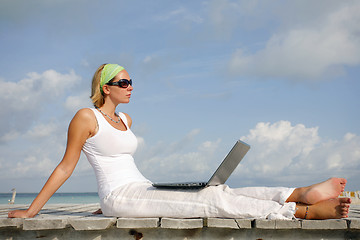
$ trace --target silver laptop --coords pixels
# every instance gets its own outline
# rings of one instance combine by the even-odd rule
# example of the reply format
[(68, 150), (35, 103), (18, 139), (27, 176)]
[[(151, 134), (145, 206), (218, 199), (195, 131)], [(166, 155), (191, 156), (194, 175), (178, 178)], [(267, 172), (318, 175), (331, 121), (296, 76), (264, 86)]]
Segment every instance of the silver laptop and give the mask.
[(238, 165), (250, 148), (250, 146), (240, 140), (238, 140), (230, 151), (217, 169), (208, 182), (195, 182), (173, 183), (153, 183), (153, 186), (159, 188), (176, 189), (196, 189), (203, 188), (209, 186), (214, 186), (224, 184)]

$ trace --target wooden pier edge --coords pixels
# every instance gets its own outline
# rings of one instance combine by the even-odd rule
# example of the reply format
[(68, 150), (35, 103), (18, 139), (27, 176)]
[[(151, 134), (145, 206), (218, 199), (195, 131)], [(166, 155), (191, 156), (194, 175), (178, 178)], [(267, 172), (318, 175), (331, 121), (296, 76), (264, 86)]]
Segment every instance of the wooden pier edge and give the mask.
[(326, 220), (281, 220), (247, 219), (201, 218), (187, 219), (161, 218), (126, 218), (106, 217), (102, 215), (95, 215), (91, 213), (99, 208), (99, 204), (47, 204), (35, 218), (27, 219), (7, 219), (7, 212), (13, 209), (22, 209), (28, 206), (16, 205), (0, 205), (0, 239), (33, 239), (37, 238), (50, 239), (270, 239), (360, 239), (360, 205), (352, 205), (350, 209), (350, 215), (348, 219)]

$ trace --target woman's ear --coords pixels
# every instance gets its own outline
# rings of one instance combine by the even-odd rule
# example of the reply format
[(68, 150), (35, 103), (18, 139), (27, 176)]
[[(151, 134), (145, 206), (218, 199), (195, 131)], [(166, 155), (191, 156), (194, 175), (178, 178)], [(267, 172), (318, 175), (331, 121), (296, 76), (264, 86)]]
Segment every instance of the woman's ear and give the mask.
[(109, 93), (110, 95), (110, 90), (109, 86), (105, 84), (104, 86), (103, 84), (103, 93), (108, 95)]

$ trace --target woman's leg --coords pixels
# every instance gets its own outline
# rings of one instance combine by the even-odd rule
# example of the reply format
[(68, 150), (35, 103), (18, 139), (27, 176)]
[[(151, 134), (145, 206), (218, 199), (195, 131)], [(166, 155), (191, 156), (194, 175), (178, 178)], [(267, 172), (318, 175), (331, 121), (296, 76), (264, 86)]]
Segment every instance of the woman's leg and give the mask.
[(346, 179), (342, 178), (331, 178), (323, 182), (319, 183), (306, 187), (296, 188), (286, 201), (289, 202), (298, 202), (306, 204), (314, 204), (323, 201), (338, 197), (344, 190), (346, 183)]
[(349, 198), (335, 198), (333, 199), (325, 200), (312, 205), (308, 205), (300, 203), (297, 204), (297, 210), (294, 217), (305, 219), (336, 219), (348, 217), (349, 207), (350, 207), (351, 199)]
[[(157, 189), (153, 187), (148, 183), (135, 183), (129, 184), (116, 190), (109, 196), (102, 201), (102, 210), (105, 216), (140, 217), (171, 217), (180, 218), (203, 217), (247, 218), (264, 218), (269, 217), (283, 219), (291, 219), (296, 211), (296, 204), (292, 202), (285, 203), (285, 201), (294, 189), (285, 189), (288, 193), (281, 203), (277, 201), (254, 198), (239, 194), (240, 189), (231, 189), (225, 185), (213, 186), (205, 188), (201, 190), (167, 190)], [(261, 194), (265, 191), (257, 191), (261, 188), (257, 188), (256, 193)], [(276, 190), (274, 195), (279, 195), (278, 192), (282, 192)]]
[[(115, 191), (103, 201), (101, 206), (105, 216), (140, 217), (176, 217), (180, 218), (199, 217), (216, 217), (239, 218), (262, 218), (267, 217), (283, 219), (290, 218), (294, 215), (299, 218), (316, 219), (342, 218), (347, 216), (351, 200), (348, 198), (337, 198), (324, 200), (312, 205), (292, 202), (283, 203), (287, 197), (283, 200), (279, 202), (272, 200), (264, 200), (250, 197), (238, 194), (241, 189), (231, 189), (224, 185), (206, 188), (198, 191), (170, 190), (161, 190), (154, 188), (149, 183), (135, 183), (124, 186)], [(314, 185), (309, 187), (308, 192), (315, 187), (319, 188), (319, 185)], [(260, 188), (256, 188), (256, 193), (261, 193)], [(296, 192), (291, 189), (288, 193)], [(276, 190), (275, 195), (279, 195)], [(295, 193), (292, 197), (296, 198)]]

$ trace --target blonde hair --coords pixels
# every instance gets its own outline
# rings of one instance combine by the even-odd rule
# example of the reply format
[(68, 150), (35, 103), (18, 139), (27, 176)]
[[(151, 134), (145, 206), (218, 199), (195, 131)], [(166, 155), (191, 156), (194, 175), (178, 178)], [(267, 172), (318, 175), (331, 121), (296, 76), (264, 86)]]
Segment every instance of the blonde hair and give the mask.
[(90, 97), (92, 101), (94, 106), (98, 108), (102, 107), (105, 101), (104, 95), (101, 92), (100, 87), (100, 83), (101, 73), (103, 69), (106, 64), (102, 64), (96, 71), (93, 77), (92, 82), (91, 96)]

